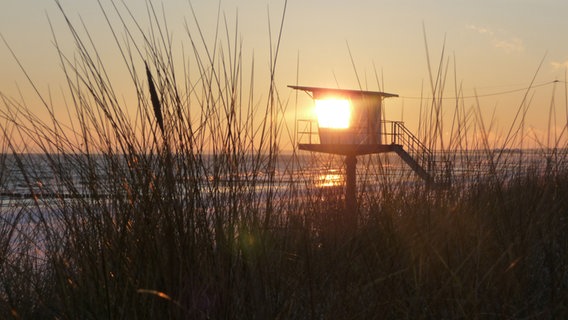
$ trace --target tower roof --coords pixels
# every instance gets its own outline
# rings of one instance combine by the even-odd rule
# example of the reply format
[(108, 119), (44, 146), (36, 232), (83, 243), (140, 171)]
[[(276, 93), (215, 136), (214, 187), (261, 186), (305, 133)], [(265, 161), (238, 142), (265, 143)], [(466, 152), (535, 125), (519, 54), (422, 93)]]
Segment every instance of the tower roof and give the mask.
[(383, 92), (375, 91), (369, 91), (349, 89), (343, 89), (325, 88), (317, 87), (301, 86), (289, 85), (290, 88), (303, 91), (310, 92), (315, 96), (323, 95), (326, 94), (346, 96), (370, 96), (387, 98), (388, 97), (398, 97), (398, 94), (387, 93)]

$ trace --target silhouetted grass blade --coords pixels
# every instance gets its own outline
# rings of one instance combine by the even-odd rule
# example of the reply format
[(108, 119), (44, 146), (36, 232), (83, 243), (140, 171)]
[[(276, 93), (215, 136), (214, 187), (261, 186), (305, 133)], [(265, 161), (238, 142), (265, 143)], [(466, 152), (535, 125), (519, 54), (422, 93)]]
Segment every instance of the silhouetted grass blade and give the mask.
[(152, 75), (146, 62), (145, 63), (146, 73), (148, 78), (149, 88), (151, 99), (152, 104), (156, 118), (158, 124), (162, 132), (163, 134), (164, 132), (164, 128), (163, 119), (160, 101), (159, 100), (156, 89), (154, 84)]

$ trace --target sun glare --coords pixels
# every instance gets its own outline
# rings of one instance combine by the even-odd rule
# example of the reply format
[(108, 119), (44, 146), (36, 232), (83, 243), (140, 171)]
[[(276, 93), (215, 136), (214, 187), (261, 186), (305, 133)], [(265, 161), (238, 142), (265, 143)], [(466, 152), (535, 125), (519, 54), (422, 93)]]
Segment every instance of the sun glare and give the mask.
[(315, 109), (318, 119), (319, 127), (324, 128), (329, 128), (344, 129), (349, 127), (350, 119), (350, 113), (351, 113), (349, 101), (344, 99), (324, 99), (320, 100), (315, 100)]

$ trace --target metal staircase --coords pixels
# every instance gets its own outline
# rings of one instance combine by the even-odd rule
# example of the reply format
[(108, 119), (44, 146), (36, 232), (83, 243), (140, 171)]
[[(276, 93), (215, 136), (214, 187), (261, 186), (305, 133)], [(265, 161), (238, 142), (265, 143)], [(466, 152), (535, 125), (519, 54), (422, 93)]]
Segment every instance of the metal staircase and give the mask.
[(447, 174), (450, 164), (446, 161), (437, 161), (434, 156), (431, 150), (424, 145), (412, 132), (406, 128), (402, 122), (392, 121), (384, 122), (385, 128), (385, 135), (390, 138), (393, 149), (413, 170), (416, 174), (430, 184), (438, 186), (444, 186), (450, 183), (449, 175)]

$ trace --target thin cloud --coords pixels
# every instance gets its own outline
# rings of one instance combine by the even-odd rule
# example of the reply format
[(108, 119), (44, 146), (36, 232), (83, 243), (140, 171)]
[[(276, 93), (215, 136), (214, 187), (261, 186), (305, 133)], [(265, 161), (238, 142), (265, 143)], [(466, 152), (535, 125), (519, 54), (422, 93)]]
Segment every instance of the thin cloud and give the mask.
[(555, 61), (551, 62), (551, 66), (555, 69), (568, 69), (568, 60), (561, 62)]
[(468, 25), (467, 28), (481, 34), (487, 34), (493, 36), (494, 34), (490, 29), (483, 27), (481, 27), (473, 25)]
[(522, 52), (525, 48), (522, 39), (515, 37), (506, 38), (498, 34), (492, 30), (486, 27), (482, 27), (474, 25), (467, 25), (467, 29), (471, 30), (485, 36), (489, 37), (491, 42), (494, 47), (503, 50), (508, 53), (515, 52)]
[(512, 39), (503, 40), (493, 39), (493, 44), (494, 42), (495, 47), (502, 49), (503, 49), (508, 52), (520, 52), (524, 51), (524, 45), (522, 40), (518, 38), (510, 38)]

